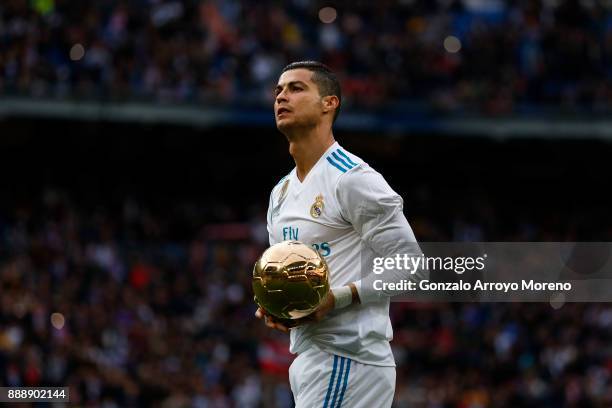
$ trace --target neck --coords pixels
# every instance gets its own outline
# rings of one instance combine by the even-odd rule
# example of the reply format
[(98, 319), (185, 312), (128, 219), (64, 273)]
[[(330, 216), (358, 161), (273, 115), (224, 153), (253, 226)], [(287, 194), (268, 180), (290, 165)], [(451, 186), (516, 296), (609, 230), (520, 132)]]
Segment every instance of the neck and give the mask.
[(299, 135), (294, 135), (288, 136), (289, 144), (289, 151), (296, 164), (297, 177), (302, 182), (320, 158), (335, 141), (331, 129), (324, 131), (317, 131), (317, 129), (312, 129), (312, 131)]

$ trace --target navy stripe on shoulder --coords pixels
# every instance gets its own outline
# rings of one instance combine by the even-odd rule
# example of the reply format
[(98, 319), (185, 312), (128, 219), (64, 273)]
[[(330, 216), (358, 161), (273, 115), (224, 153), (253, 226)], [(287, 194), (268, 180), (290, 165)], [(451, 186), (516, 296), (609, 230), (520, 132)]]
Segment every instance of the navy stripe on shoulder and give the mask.
[(346, 169), (342, 167), (328, 156), (326, 158), (327, 160), (330, 164), (338, 169), (344, 173), (347, 171)]
[(339, 156), (335, 153), (337, 152), (332, 152), (332, 155), (336, 160), (349, 169), (352, 169), (353, 167), (345, 161)]
[(354, 166), (358, 165), (357, 164), (353, 162), (347, 154), (340, 149), (335, 150), (342, 156), (351, 164)]

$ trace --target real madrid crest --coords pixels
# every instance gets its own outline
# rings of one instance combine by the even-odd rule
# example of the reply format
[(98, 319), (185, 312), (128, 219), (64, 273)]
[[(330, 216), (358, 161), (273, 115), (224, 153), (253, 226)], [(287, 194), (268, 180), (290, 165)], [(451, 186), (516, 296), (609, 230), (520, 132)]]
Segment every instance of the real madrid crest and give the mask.
[(310, 215), (314, 218), (319, 218), (321, 215), (323, 211), (324, 207), (323, 197), (320, 193), (315, 199), (315, 201), (312, 205), (310, 209)]

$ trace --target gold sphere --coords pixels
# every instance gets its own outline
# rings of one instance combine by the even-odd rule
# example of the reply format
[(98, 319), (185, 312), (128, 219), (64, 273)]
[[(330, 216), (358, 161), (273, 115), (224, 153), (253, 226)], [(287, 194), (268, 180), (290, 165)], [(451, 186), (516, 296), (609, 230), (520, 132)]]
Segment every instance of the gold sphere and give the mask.
[(329, 272), (327, 264), (321, 255), (313, 248), (298, 241), (284, 241), (268, 248), (254, 265), (252, 283), (256, 303), (268, 313), (280, 319), (297, 319), (307, 316), (316, 310), (324, 300), (329, 291)]

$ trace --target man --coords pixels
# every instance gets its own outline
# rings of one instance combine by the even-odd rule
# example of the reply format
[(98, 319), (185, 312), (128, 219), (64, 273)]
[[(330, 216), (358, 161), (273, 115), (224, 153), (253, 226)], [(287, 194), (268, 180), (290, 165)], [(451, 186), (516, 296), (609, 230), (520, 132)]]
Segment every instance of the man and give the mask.
[[(377, 291), (372, 284), (374, 275), (360, 273), (377, 256), (394, 256), (398, 254), (418, 254), (418, 246), (412, 231), (402, 212), (402, 199), (389, 186), (381, 176), (358, 157), (343, 149), (334, 139), (332, 125), (338, 115), (342, 94), (337, 78), (325, 65), (312, 61), (293, 63), (284, 68), (276, 86), (274, 108), (277, 127), (287, 138), (296, 167), (272, 189), (267, 219), (270, 245), (286, 240), (298, 240), (317, 248), (329, 265), (331, 290), (323, 304), (300, 325), (290, 330), (291, 352), (299, 354), (289, 369), (291, 388), (298, 408), (323, 407), (391, 407), (395, 388), (395, 364), (390, 345), (392, 330), (389, 317), (389, 292)], [(417, 280), (423, 277), (421, 271), (412, 275), (403, 270), (386, 271), (385, 281)], [(259, 308), (255, 316), (265, 319), (266, 326), (287, 332), (288, 328)]]

